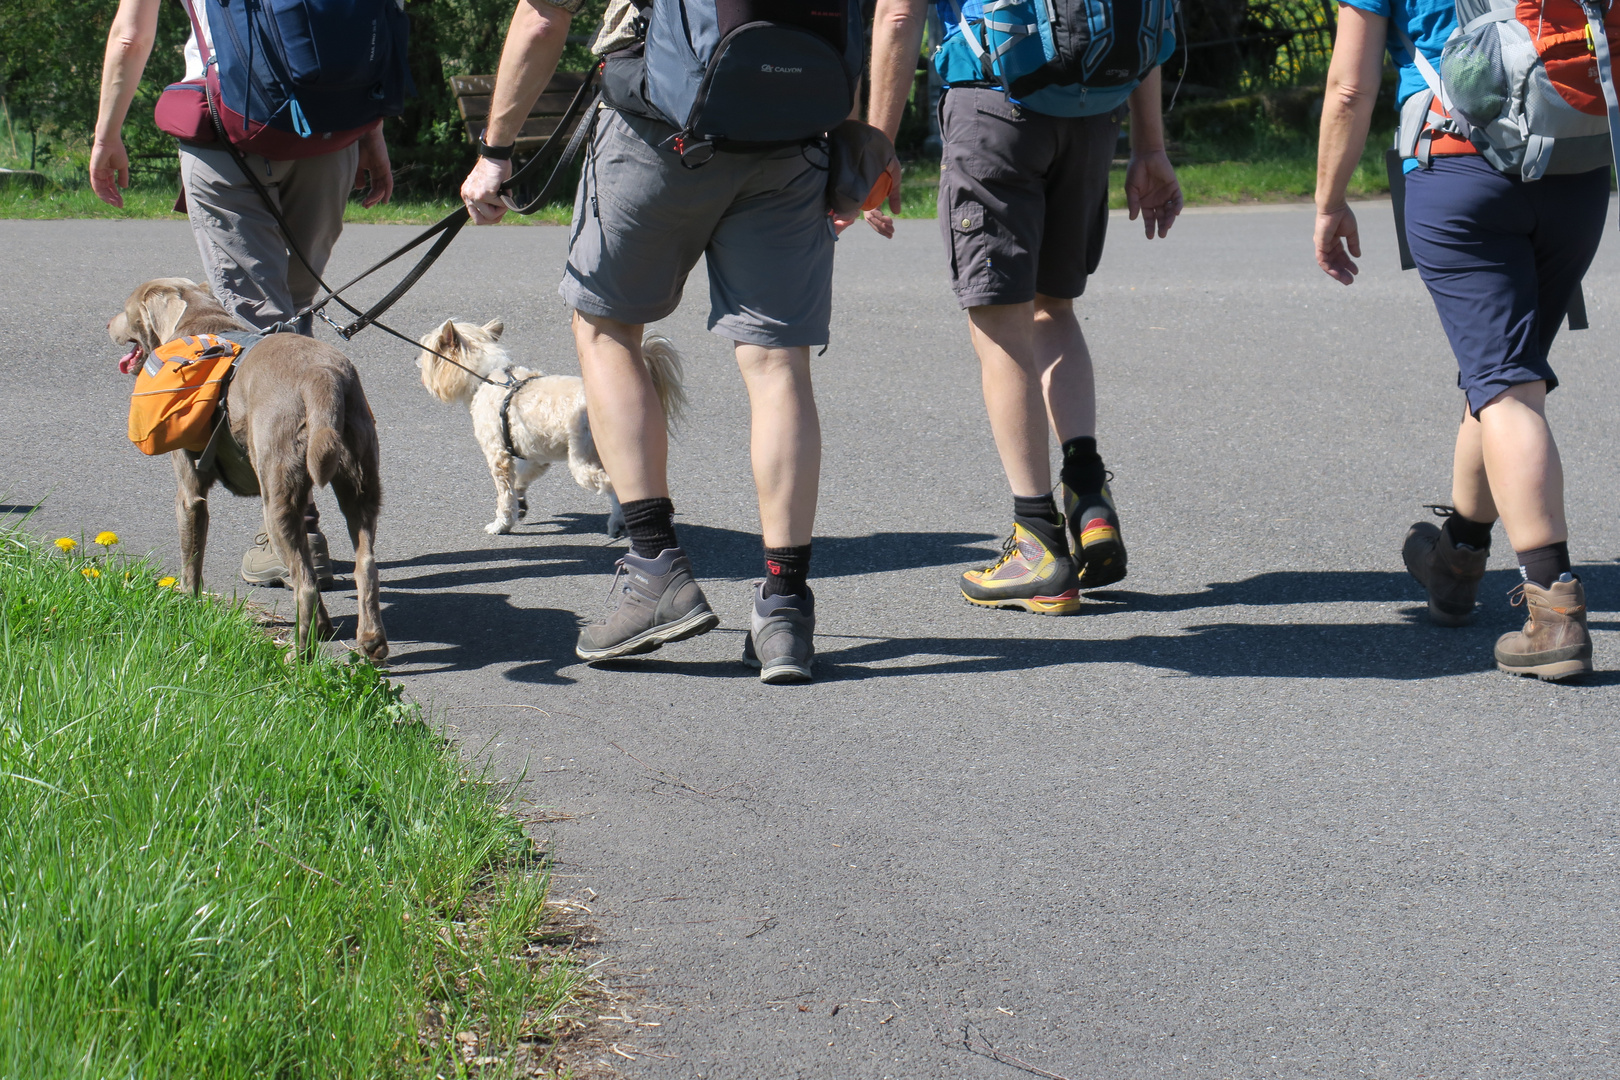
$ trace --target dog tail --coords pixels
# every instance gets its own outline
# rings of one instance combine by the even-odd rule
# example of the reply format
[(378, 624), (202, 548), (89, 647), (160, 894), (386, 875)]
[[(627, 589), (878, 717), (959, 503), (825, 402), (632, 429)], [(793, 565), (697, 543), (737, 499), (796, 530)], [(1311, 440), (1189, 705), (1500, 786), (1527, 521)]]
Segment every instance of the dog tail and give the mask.
[(683, 360), (673, 341), (662, 335), (650, 333), (643, 338), (642, 353), (669, 428), (673, 430), (685, 416), (688, 401), (683, 384)]
[(330, 483), (342, 464), (345, 446), (342, 436), (345, 406), (343, 387), (339, 384), (333, 387), (334, 393), (320, 394), (309, 388), (304, 391), (307, 432), (306, 465), (315, 487), (323, 487)]

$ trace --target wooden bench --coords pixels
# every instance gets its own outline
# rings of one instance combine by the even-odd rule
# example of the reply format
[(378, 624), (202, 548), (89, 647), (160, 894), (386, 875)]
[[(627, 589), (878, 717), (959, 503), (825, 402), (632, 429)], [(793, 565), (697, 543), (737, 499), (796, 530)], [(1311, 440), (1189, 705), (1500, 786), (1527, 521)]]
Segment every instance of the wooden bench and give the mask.
[[(528, 152), (542, 146), (554, 131), (585, 77), (584, 72), (557, 72), (537, 100), (521, 128), (516, 141), (518, 152)], [(452, 88), (470, 140), (477, 140), (486, 125), (495, 79), (493, 75), (452, 76)]]

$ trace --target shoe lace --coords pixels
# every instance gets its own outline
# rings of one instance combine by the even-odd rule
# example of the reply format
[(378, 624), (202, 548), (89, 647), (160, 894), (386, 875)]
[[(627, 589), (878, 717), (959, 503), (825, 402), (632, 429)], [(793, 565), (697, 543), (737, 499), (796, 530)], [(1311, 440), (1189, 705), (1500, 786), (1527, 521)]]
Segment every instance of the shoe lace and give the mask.
[(615, 561), (615, 573), (609, 587), (607, 599), (610, 613), (613, 607), (613, 599), (616, 592), (627, 592), (631, 586), (627, 580), (621, 591), (618, 586), (620, 579), (626, 572), (626, 561), (622, 557)]
[(269, 537), (267, 533), (259, 533), (256, 537), (254, 544), (255, 547), (267, 547), (269, 544)]
[(1511, 606), (1517, 607), (1522, 605), (1526, 602), (1525, 587), (1527, 582), (1521, 581), (1507, 591), (1507, 595)]
[(1444, 504), (1421, 504), (1431, 510), (1435, 516), (1442, 518), (1449, 518), (1453, 516), (1457, 516), (1459, 512), (1454, 507)]
[(995, 562), (984, 567), (982, 572), (988, 574), (998, 569), (1014, 557), (1017, 550), (1016, 530), (1007, 536), (1002, 543), (1001, 554)]

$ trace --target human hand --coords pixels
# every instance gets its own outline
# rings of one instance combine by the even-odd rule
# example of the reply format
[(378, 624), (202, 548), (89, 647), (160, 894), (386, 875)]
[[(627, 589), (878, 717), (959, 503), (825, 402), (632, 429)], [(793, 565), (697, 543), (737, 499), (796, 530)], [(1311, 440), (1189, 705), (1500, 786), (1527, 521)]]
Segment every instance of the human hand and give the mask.
[(902, 173), (898, 158), (891, 158), (886, 170), (888, 184), (886, 198), (878, 189), (883, 187), (881, 180), (874, 192), (879, 198), (878, 204), (864, 209), (865, 219), (871, 228), (886, 239), (892, 239), (894, 232), (894, 218), (882, 211), (882, 203), (886, 201), (892, 214), (898, 215), (902, 208)]
[(389, 200), (394, 186), (390, 161), (380, 122), (363, 135), (359, 141), (359, 156), (356, 175), (353, 186), (356, 190), (369, 187), (368, 191), (361, 204), (368, 208)]
[(501, 160), (479, 157), (460, 189), (460, 195), (469, 212), (471, 221), (475, 225), (499, 223), (507, 209), (501, 198), (501, 186), (511, 176), (512, 164), (510, 160)]
[(1360, 267), (1351, 259), (1361, 257), (1358, 225), (1353, 211), (1346, 205), (1334, 210), (1318, 211), (1315, 223), (1315, 251), (1317, 264), (1329, 276), (1347, 286), (1353, 284)]
[(97, 138), (93, 144), (89, 164), (89, 175), (93, 191), (102, 201), (116, 208), (123, 208), (125, 202), (119, 189), (129, 187), (129, 159), (119, 133), (114, 132), (103, 138)]
[(1165, 237), (1184, 207), (1183, 195), (1173, 167), (1163, 149), (1149, 152), (1133, 152), (1127, 168), (1125, 187), (1130, 220), (1136, 220), (1140, 213), (1143, 219), (1146, 237), (1151, 240), (1156, 234), (1161, 238)]

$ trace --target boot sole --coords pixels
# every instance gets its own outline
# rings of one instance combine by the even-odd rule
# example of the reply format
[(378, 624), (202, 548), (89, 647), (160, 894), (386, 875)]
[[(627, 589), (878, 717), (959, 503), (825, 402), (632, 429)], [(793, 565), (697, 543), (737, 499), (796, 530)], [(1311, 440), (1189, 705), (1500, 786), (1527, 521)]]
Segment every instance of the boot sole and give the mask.
[(1080, 563), (1079, 588), (1087, 591), (1105, 587), (1123, 580), (1127, 575), (1126, 551), (1118, 530), (1110, 528), (1088, 530), (1082, 534), (1082, 541), (1075, 559)]
[(705, 605), (678, 621), (654, 627), (607, 649), (589, 650), (576, 646), (576, 656), (589, 663), (652, 652), (664, 645), (698, 636), (715, 628), (719, 623), (719, 616)]
[[(279, 587), (290, 588), (284, 575), (278, 574), (272, 576), (267, 575), (256, 578), (243, 573), (239, 575), (244, 582), (254, 586), (272, 588)], [(317, 585), (318, 591), (332, 591), (336, 589), (336, 579), (330, 575), (325, 577), (317, 577)]]
[(813, 658), (804, 664), (800, 664), (789, 659), (777, 659), (769, 668), (763, 667), (752, 647), (752, 632), (750, 632), (742, 661), (745, 666), (758, 671), (761, 682), (773, 685), (807, 683), (813, 680), (811, 669)]
[(1528, 677), (1533, 676), (1544, 681), (1558, 681), (1590, 672), (1594, 669), (1590, 659), (1572, 659), (1522, 667), (1509, 666), (1500, 661), (1495, 662), (1498, 670), (1506, 673)]
[(976, 606), (987, 608), (1017, 610), (1035, 614), (1053, 616), (1065, 616), (1079, 613), (1084, 604), (1077, 596), (1018, 598), (978, 599), (968, 595), (965, 591), (961, 593), (964, 600)]

